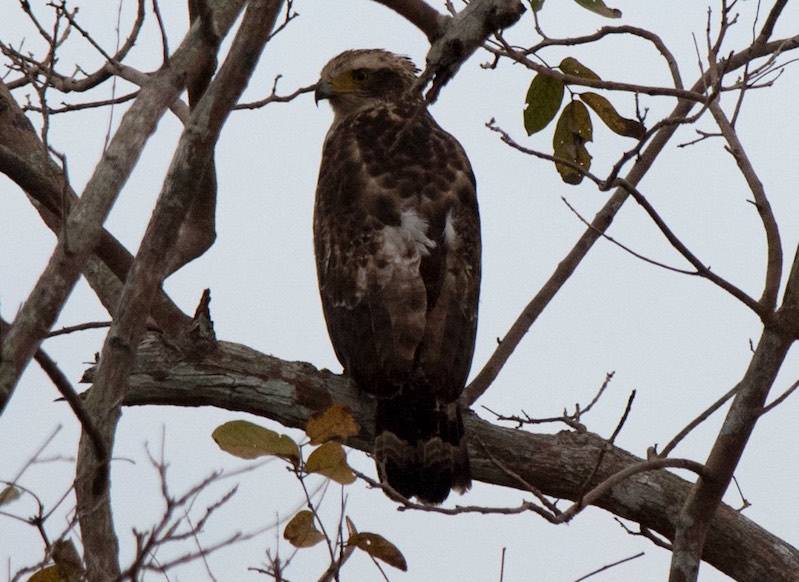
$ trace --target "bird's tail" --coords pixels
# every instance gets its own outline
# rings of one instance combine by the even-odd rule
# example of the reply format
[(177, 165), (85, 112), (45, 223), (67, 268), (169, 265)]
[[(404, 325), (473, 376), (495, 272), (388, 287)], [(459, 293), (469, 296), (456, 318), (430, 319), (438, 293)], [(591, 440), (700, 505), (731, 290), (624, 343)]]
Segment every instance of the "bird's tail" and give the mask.
[(405, 389), (390, 398), (378, 398), (376, 414), (376, 434), (374, 452), (378, 472), (381, 482), (387, 483), (395, 490), (407, 498), (415, 496), (424, 503), (438, 504), (444, 501), (452, 488), (461, 493), (471, 487), (471, 475), (461, 412), (459, 402), (442, 402), (427, 391), (414, 391)]

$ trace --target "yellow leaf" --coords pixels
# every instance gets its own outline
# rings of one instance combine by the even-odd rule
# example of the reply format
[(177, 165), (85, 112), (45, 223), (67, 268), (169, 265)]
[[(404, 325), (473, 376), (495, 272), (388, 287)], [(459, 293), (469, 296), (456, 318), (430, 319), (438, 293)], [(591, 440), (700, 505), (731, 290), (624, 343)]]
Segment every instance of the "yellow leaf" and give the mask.
[(267, 455), (273, 455), (288, 459), (295, 465), (299, 463), (300, 456), (299, 447), (291, 438), (244, 420), (235, 420), (223, 424), (216, 428), (211, 436), (221, 449), (235, 456), (246, 459), (251, 459)]
[(306, 471), (310, 473), (317, 473), (325, 476), (337, 482), (346, 485), (355, 482), (355, 477), (348, 465), (346, 461), (346, 454), (341, 444), (334, 441), (328, 441), (313, 451), (308, 458), (305, 465)]
[(324, 535), (314, 526), (314, 517), (312, 512), (308, 510), (303, 510), (294, 516), (285, 527), (283, 537), (296, 547), (301, 548), (311, 547), (324, 540)]
[(373, 557), (381, 560), (390, 565), (403, 571), (407, 571), (407, 564), (405, 559), (399, 549), (390, 542), (378, 534), (374, 533), (364, 532), (362, 533), (357, 533), (349, 537), (347, 544), (353, 545), (366, 552)]
[(608, 128), (618, 135), (640, 139), (645, 134), (645, 128), (639, 121), (622, 117), (605, 97), (591, 92), (585, 92), (580, 95), (581, 100), (585, 102), (602, 120)]
[[(556, 157), (571, 161), (587, 171), (590, 169), (591, 157), (584, 144), (592, 139), (592, 128), (591, 121), (586, 105), (578, 101), (572, 101), (564, 109), (558, 121), (553, 138), (553, 150)], [(575, 185), (580, 183), (584, 177), (583, 173), (571, 166), (556, 161), (556, 168), (564, 182)]]
[(45, 568), (37, 572), (28, 578), (28, 582), (65, 582), (59, 574), (57, 567), (54, 565)]
[(309, 417), (306, 427), (306, 433), (310, 439), (310, 444), (315, 445), (320, 444), (335, 438), (341, 438), (346, 439), (347, 437), (357, 435), (360, 430), (360, 427), (355, 420), (351, 410), (348, 406), (336, 404), (319, 413), (314, 414)]

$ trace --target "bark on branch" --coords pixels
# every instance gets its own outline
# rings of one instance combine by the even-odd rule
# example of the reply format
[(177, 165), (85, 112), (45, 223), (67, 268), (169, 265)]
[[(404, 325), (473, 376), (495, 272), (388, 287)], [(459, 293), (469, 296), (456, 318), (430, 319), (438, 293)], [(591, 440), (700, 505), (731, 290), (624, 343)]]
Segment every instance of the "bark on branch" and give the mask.
[[(286, 362), (234, 343), (220, 342), (216, 350), (200, 359), (188, 362), (185, 355), (165, 346), (157, 335), (149, 335), (139, 348), (124, 405), (210, 406), (254, 414), (271, 419), (287, 427), (304, 428), (308, 416), (334, 403), (349, 404), (362, 428), (361, 434), (348, 441), (348, 445), (364, 451), (371, 451), (373, 436), (373, 406), (342, 377), (301, 362)], [(549, 496), (576, 500), (584, 493), (585, 479), (593, 471), (600, 451), (606, 449), (602, 464), (594, 479), (598, 482), (643, 460), (590, 433), (561, 432), (555, 435), (543, 435), (494, 425), (468, 413), (466, 421), (474, 477), (482, 482), (525, 490), (490, 459), (492, 457)], [(717, 512), (707, 537), (702, 559), (736, 580), (753, 582), (794, 580), (799, 567), (799, 550), (773, 535), (728, 506), (722, 505)], [(677, 516), (693, 484), (665, 470), (637, 475), (615, 487), (595, 505), (621, 517), (631, 520), (668, 538), (673, 538)]]

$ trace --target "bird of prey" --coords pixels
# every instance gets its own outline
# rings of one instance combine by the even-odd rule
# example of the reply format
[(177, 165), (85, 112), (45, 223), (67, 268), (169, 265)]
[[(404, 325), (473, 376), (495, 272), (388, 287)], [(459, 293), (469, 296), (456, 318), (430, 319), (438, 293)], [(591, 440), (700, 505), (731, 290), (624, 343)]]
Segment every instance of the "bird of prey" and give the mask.
[(481, 267), (480, 225), (474, 175), (462, 145), (433, 120), (416, 85), (418, 71), (410, 59), (380, 49), (346, 51), (332, 59), (323, 69), (315, 93), (316, 100), (328, 99), (335, 116), (325, 140), (316, 194), (313, 223), (315, 255), (321, 300), (331, 342), (344, 371), (360, 389), (376, 398), (374, 455), (380, 480), (406, 498), (415, 497), (427, 504), (443, 503), (452, 488), (463, 493), (472, 483), (459, 399), (465, 385), (474, 350)]

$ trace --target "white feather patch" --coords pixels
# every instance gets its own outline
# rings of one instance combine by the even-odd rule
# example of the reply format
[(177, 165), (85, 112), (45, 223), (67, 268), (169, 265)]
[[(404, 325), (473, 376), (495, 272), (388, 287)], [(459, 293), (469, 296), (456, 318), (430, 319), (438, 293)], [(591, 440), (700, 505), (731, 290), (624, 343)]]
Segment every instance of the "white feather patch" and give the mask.
[(418, 251), (421, 256), (429, 256), (430, 252), (437, 244), (426, 235), (429, 227), (428, 221), (419, 216), (416, 211), (412, 210), (406, 210), (401, 213), (401, 222), (400, 227), (414, 242)]
[(457, 246), (458, 240), (458, 236), (456, 230), (455, 230), (453, 214), (452, 210), (449, 210), (446, 216), (444, 231), (444, 240), (447, 247), (453, 248)]

